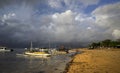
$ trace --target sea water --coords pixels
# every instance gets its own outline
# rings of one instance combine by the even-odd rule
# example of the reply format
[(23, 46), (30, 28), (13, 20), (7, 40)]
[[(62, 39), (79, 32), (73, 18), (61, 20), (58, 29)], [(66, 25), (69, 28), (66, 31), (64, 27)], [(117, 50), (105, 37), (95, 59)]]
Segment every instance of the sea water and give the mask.
[(46, 59), (38, 57), (30, 56), (16, 55), (17, 54), (21, 54), (25, 51), (22, 49), (16, 49), (12, 52), (0, 52), (0, 73), (61, 73), (63, 72), (65, 68), (67, 63), (71, 60), (71, 58), (68, 54), (64, 55), (58, 55), (52, 56), (48, 58), (44, 58)]

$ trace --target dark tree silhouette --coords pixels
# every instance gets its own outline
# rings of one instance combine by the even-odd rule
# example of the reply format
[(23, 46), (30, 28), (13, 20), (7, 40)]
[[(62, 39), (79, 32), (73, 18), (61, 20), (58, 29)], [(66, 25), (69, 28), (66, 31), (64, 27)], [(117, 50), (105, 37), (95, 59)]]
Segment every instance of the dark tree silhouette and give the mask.
[(94, 41), (91, 45), (90, 43), (89, 47), (90, 49), (101, 48), (101, 47), (104, 48), (119, 48), (120, 46), (120, 39), (118, 39), (115, 41), (109, 40), (111, 39), (107, 39), (105, 40), (104, 40), (100, 42), (95, 43)]

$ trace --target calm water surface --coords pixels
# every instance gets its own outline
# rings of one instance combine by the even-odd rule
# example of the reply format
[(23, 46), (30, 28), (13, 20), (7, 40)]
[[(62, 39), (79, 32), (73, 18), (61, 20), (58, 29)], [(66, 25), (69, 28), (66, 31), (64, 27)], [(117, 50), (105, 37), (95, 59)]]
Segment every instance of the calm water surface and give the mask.
[(66, 65), (66, 63), (68, 63), (71, 59), (69, 55), (68, 54), (66, 55), (59, 55), (53, 56), (49, 58), (45, 59), (41, 59), (40, 57), (24, 56), (19, 56), (15, 54), (20, 53), (22, 54), (24, 51), (23, 49), (16, 49), (15, 51), (11, 52), (0, 52), (0, 73), (59, 73), (63, 72)]

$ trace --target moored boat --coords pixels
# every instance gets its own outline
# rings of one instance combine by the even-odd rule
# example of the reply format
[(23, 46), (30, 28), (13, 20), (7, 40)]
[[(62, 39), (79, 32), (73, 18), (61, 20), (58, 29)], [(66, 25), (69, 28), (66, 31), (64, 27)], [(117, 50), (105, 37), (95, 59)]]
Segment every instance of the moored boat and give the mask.
[(35, 56), (48, 57), (52, 54), (47, 53), (49, 52), (44, 51), (40, 51), (40, 49), (38, 50), (33, 49), (32, 46), (32, 41), (31, 44), (31, 48), (29, 49), (27, 49), (27, 52), (26, 50), (24, 54), (26, 55)]
[(7, 52), (14, 51), (12, 49), (8, 49), (5, 47), (0, 47), (0, 52)]
[(27, 55), (36, 56), (47, 57), (51, 55), (51, 54), (43, 52), (38, 52), (40, 51), (36, 52), (32, 52), (28, 51), (24, 53)]

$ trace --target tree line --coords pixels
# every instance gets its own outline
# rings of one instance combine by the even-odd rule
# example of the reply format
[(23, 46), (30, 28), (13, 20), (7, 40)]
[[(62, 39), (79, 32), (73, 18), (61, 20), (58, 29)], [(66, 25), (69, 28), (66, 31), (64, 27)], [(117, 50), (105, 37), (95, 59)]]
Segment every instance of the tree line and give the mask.
[(93, 42), (93, 43), (89, 45), (89, 49), (102, 48), (120, 48), (120, 39), (115, 40), (115, 41), (108, 39), (98, 42)]

